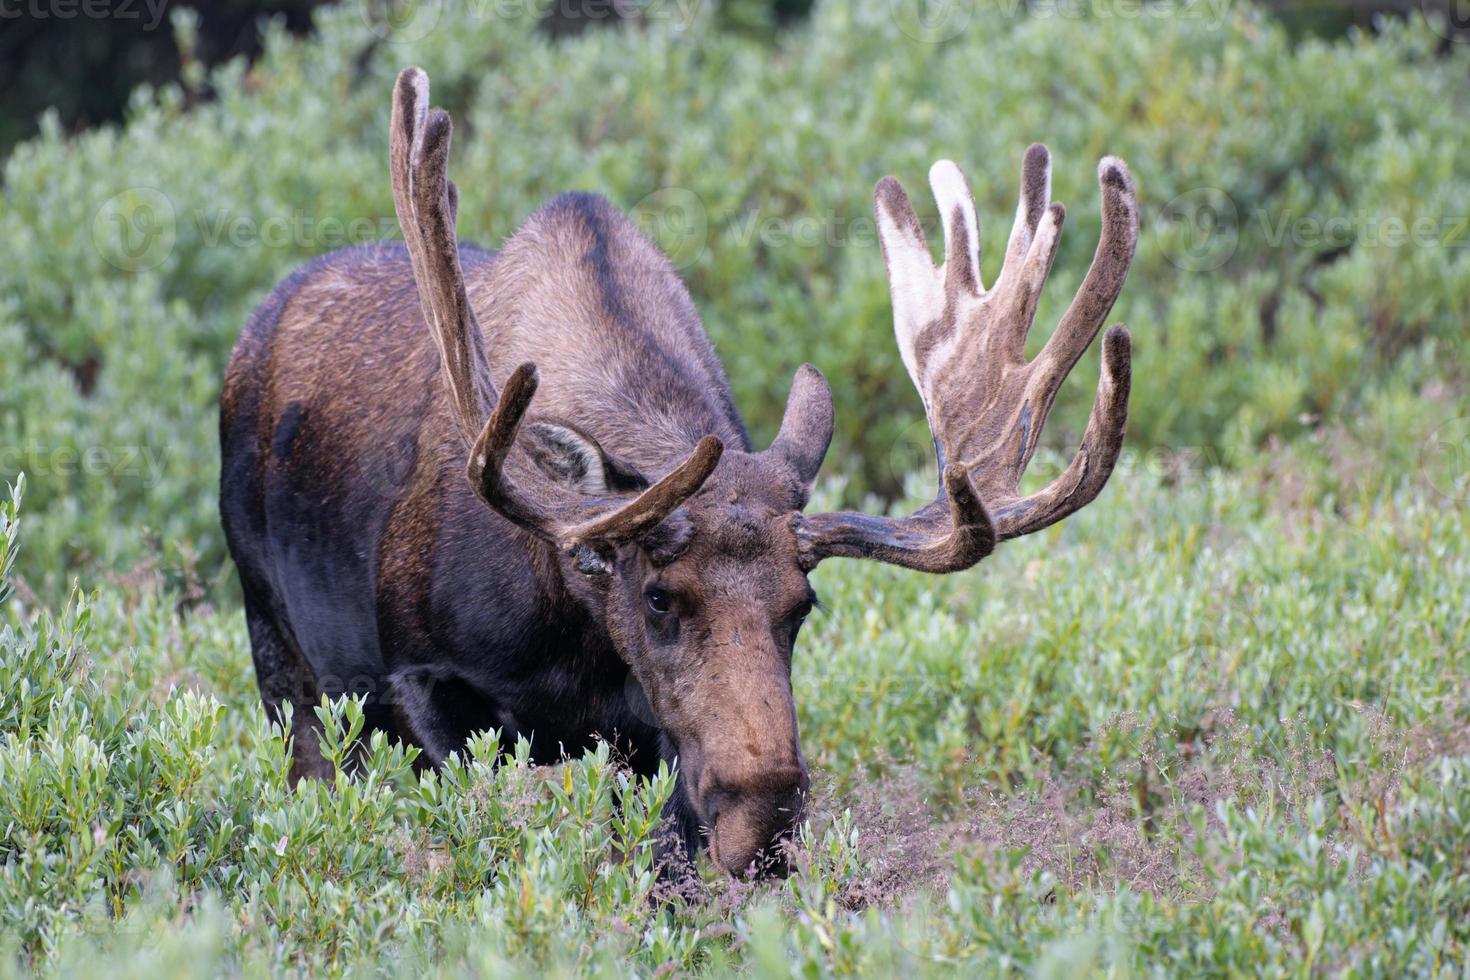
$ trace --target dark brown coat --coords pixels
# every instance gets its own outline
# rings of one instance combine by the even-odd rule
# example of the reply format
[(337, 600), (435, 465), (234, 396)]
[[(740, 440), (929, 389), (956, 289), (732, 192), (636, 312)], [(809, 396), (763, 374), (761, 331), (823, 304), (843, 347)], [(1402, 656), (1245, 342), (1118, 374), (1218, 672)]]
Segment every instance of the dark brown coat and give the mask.
[(434, 765), (486, 727), (531, 740), (533, 758), (550, 763), (601, 738), (614, 741), (640, 773), (677, 758), (680, 778), (671, 813), (690, 852), (703, 840), (729, 872), (780, 866), (772, 847), (798, 820), (807, 783), (790, 686), (794, 640), (815, 599), (806, 574), (826, 556), (870, 557), (937, 573), (970, 567), (1001, 539), (1041, 528), (1092, 500), (1105, 482), (1121, 445), (1128, 385), (1128, 336), (1117, 327), (1105, 344), (1103, 385), (1077, 461), (1054, 484), (1026, 499), (1016, 490), (1060, 381), (1091, 341), (1122, 285), (1137, 229), (1131, 181), (1121, 163), (1104, 160), (1105, 239), (1079, 297), (1041, 357), (1029, 365), (1019, 355), (1062, 217), (1045, 199), (1049, 161), (1040, 147), (1027, 154), (1022, 204), (1000, 283), (981, 289), (973, 201), (952, 163), (930, 175), (946, 221), (946, 266), (934, 268), (904, 193), (890, 180), (878, 186), (878, 220), (894, 295), (896, 333), (934, 428), (943, 478), (936, 501), (910, 518), (802, 513), (832, 432), (831, 393), (814, 367), (799, 370), (777, 440), (754, 452), (690, 297), (670, 264), (633, 223), (595, 194), (564, 194), (538, 210), (497, 254), (457, 244), (453, 230), (458, 195), (446, 175), (450, 121), (427, 106), (427, 78), (409, 68), (396, 87), (390, 170), (406, 242), (342, 250), (308, 264), (276, 288), (249, 320), (231, 359), (221, 398), (222, 519), (240, 574), (259, 685), (269, 709), (294, 704), (297, 776), (322, 772), (309, 708), (323, 695), (365, 693), (370, 725), (416, 743)]

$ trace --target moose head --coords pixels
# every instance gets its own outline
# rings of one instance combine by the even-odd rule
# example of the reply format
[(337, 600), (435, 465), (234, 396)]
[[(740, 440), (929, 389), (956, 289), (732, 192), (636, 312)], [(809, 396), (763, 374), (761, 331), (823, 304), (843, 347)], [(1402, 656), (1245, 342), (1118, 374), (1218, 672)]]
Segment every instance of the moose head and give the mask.
[[(1101, 382), (1080, 447), (1070, 465), (1043, 490), (1023, 496), (1019, 487), (1061, 383), (1100, 330), (1122, 287), (1136, 244), (1138, 221), (1133, 181), (1120, 159), (1101, 162), (1102, 235), (1090, 269), (1055, 331), (1034, 359), (1025, 360), (1023, 349), (1063, 229), (1064, 208), (1050, 201), (1050, 158), (1045, 146), (1032, 145), (1022, 163), (1020, 201), (1001, 272), (988, 289), (981, 277), (979, 221), (967, 181), (954, 162), (936, 162), (929, 178), (943, 224), (944, 261), (937, 266), (903, 187), (886, 177), (876, 187), (876, 214), (902, 360), (922, 399), (937, 457), (939, 484), (935, 500), (908, 517), (803, 512), (833, 433), (833, 408), (827, 381), (809, 364), (798, 370), (776, 439), (765, 451), (748, 451), (713, 434), (689, 432), (678, 457), (624, 458), (605, 447), (584, 426), (537, 412), (538, 366), (523, 362), (501, 384), (492, 383), (486, 337), (467, 296), (455, 233), (458, 193), (446, 174), (451, 128), (446, 112), (428, 109), (428, 81), (422, 72), (409, 68), (399, 78), (393, 106), (391, 164), (396, 210), (405, 235), (425, 318), (437, 343), (472, 486), (485, 505), (540, 543), (559, 562), (568, 589), (606, 631), (647, 696), (660, 729), (678, 753), (688, 796), (719, 864), (734, 873), (756, 864), (798, 819), (807, 785), (791, 688), (792, 646), (816, 599), (807, 575), (827, 557), (868, 558), (934, 574), (965, 570), (989, 554), (997, 542), (1046, 528), (1094, 500), (1107, 482), (1123, 443), (1130, 378), (1130, 338), (1117, 326), (1104, 336)], [(631, 226), (618, 232), (627, 248), (657, 252)]]

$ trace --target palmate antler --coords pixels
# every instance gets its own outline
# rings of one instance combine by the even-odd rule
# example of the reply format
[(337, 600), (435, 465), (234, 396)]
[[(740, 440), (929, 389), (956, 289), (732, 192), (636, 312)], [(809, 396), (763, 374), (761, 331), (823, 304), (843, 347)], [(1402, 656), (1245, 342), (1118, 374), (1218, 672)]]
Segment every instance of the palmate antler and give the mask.
[(425, 318), (438, 347), (456, 420), (469, 448), (468, 477), (490, 507), (513, 522), (575, 556), (583, 572), (602, 572), (611, 549), (634, 540), (662, 521), (698, 490), (717, 465), (724, 447), (718, 438), (706, 436), (678, 466), (634, 498), (584, 496), (539, 479), (531, 493), (522, 490), (504, 466), (538, 384), (533, 364), (520, 365), (497, 396), (490, 375), (481, 330), (466, 294), (455, 229), (459, 192), (446, 173), (452, 126), (447, 112), (429, 108), (429, 78), (418, 68), (401, 71), (395, 87), (390, 136), (390, 165), (396, 213), (406, 241)]
[(1124, 163), (1107, 157), (1098, 165), (1103, 202), (1101, 239), (1088, 274), (1055, 331), (1034, 361), (1022, 355), (1042, 287), (1056, 253), (1065, 210), (1050, 201), (1050, 156), (1039, 143), (1028, 149), (1023, 164), (1020, 204), (998, 281), (987, 291), (981, 283), (978, 219), (968, 184), (955, 163), (940, 160), (929, 172), (945, 233), (945, 262), (936, 269), (909, 199), (896, 180), (886, 177), (875, 190), (878, 228), (890, 282), (896, 335), (903, 361), (920, 394), (936, 448), (942, 483), (936, 500), (906, 520), (847, 513), (800, 515), (794, 520), (803, 562), (810, 566), (829, 556), (863, 557), (939, 574), (965, 569), (990, 553), (996, 541), (1020, 536), (1053, 524), (1091, 502), (1106, 484), (1122, 447), (1130, 382), (1130, 337), (1120, 325), (1104, 337), (1102, 374), (1097, 397), (1078, 453), (1064, 472), (1039, 492), (1022, 498), (1018, 488), (1062, 381), (1094, 339), (1120, 292), (1136, 247), (1138, 219), (1134, 184)]

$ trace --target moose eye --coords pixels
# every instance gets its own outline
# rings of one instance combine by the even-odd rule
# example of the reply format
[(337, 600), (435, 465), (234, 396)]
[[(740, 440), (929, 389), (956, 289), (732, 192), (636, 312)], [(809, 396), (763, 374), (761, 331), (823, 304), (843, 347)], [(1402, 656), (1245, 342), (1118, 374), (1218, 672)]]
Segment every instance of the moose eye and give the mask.
[(656, 614), (663, 615), (671, 612), (671, 604), (669, 594), (662, 589), (654, 587), (646, 590), (645, 599), (650, 610)]
[(820, 607), (820, 602), (814, 592), (807, 597), (805, 601), (794, 610), (792, 617), (798, 626), (805, 622), (805, 621), (814, 609)]

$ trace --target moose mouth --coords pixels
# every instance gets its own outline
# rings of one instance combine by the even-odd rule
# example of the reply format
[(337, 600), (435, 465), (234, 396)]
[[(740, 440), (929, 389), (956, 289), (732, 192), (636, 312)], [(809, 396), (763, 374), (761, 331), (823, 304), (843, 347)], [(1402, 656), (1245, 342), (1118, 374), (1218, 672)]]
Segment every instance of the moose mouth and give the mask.
[(736, 878), (784, 877), (790, 870), (793, 845), (804, 813), (808, 778), (803, 768), (783, 768), (764, 775), (761, 792), (738, 794), (723, 790), (710, 794), (706, 802), (706, 833), (711, 857), (716, 864)]
[(765, 846), (748, 855), (743, 851), (730, 852), (721, 849), (719, 831), (717, 827), (709, 829), (708, 837), (710, 856), (715, 863), (733, 877), (751, 880), (787, 877), (793, 869), (792, 859), (796, 841), (795, 826), (776, 836)]

